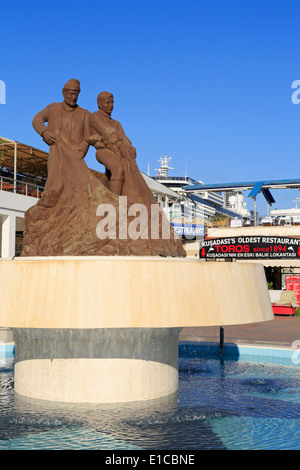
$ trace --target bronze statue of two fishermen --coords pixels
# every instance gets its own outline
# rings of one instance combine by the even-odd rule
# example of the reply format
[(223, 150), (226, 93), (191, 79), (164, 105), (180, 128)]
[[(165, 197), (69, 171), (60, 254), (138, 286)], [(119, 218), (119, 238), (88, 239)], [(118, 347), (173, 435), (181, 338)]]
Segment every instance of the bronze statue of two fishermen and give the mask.
[[(136, 161), (136, 150), (126, 135), (120, 123), (111, 117), (115, 100), (111, 93), (101, 92), (97, 97), (98, 111), (91, 113), (77, 105), (80, 88), (80, 81), (71, 78), (64, 86), (62, 92), (64, 101), (56, 103), (51, 103), (33, 118), (33, 126), (50, 148), (48, 160), (48, 176), (42, 197), (37, 204), (28, 210), (25, 217), (25, 229), (22, 256), (92, 255), (185, 256), (185, 252), (179, 239), (168, 222), (164, 213), (160, 210), (159, 236), (151, 237), (151, 208), (158, 205), (138, 168)], [(114, 220), (117, 230), (122, 223), (128, 225), (132, 220), (132, 210), (130, 215), (130, 207), (136, 204), (144, 205), (147, 216), (147, 225), (140, 237), (128, 237), (108, 236), (101, 239), (96, 233), (96, 228), (99, 221), (99, 206), (112, 207), (114, 211)], [(90, 145), (95, 147), (97, 161), (105, 167), (105, 174), (92, 172), (87, 166), (84, 160)], [(162, 234), (162, 227), (167, 223), (170, 232), (167, 237)], [(107, 219), (108, 225), (113, 221)]]

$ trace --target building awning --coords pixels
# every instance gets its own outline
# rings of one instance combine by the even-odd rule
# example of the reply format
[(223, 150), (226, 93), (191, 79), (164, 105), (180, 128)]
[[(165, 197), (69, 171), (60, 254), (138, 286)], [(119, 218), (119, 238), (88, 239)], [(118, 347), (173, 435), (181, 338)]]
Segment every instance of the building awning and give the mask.
[[(16, 174), (14, 175), (20, 174), (26, 176), (35, 177), (45, 179), (47, 178), (47, 166), (49, 154), (48, 152), (44, 151), (20, 142), (11, 140), (0, 136), (0, 169), (4, 169), (9, 172)], [(92, 173), (100, 179), (104, 175), (96, 170), (91, 169)]]
[(47, 171), (48, 153), (25, 144), (1, 137), (0, 138), (0, 167), (8, 171), (26, 175), (33, 175), (45, 178), (47, 177)]
[(0, 167), (8, 171), (26, 175), (33, 175), (46, 178), (47, 174), (47, 169), (48, 153), (25, 144), (5, 138), (0, 137)]

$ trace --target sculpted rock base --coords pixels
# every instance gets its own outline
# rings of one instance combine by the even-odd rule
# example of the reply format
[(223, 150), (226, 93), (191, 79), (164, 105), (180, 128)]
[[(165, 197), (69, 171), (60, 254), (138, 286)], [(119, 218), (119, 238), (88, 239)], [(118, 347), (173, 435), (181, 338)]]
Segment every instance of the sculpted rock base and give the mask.
[[(54, 185), (49, 177), (42, 198), (31, 208), (25, 213), (25, 226), (22, 256), (56, 256), (109, 255), (164, 256), (182, 257), (186, 255), (181, 242), (170, 226), (170, 239), (163, 239), (160, 235), (159, 239), (151, 239), (151, 212), (150, 205), (156, 201), (152, 196), (142, 201), (149, 210), (148, 239), (117, 238), (121, 227), (128, 227), (135, 217), (128, 215), (130, 206), (138, 201), (128, 199), (127, 205), (120, 215), (119, 197), (106, 187), (106, 178), (104, 174), (101, 180), (89, 169), (83, 159), (79, 160), (76, 154), (66, 146), (59, 143), (51, 148), (51, 165), (55, 164), (60, 175), (65, 175), (61, 185), (57, 185), (58, 177)], [(97, 225), (101, 219), (97, 213), (97, 207), (102, 204), (109, 205), (115, 212), (115, 225), (116, 239), (110, 238), (100, 239), (96, 233)], [(162, 221), (160, 219), (159, 230), (161, 236), (162, 232)], [(168, 224), (164, 215), (164, 222)]]

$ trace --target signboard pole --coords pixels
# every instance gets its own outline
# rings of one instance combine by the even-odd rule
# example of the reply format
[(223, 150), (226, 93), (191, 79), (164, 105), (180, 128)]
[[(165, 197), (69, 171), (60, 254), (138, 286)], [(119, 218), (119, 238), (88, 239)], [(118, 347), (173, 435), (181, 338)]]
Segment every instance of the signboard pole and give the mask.
[(220, 330), (220, 336), (219, 353), (221, 357), (223, 355), (224, 345), (224, 329), (221, 325)]

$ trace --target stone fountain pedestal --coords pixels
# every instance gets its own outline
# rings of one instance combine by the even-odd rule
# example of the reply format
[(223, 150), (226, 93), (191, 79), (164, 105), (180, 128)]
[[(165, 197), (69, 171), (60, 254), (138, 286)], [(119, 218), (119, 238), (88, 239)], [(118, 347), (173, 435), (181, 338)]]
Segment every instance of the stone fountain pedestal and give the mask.
[(169, 395), (176, 391), (178, 386), (177, 364), (178, 360), (178, 328), (128, 328), (80, 329), (18, 329), (14, 329), (16, 344), (15, 391), (21, 395), (58, 401), (77, 402), (122, 402), (146, 400)]
[(1, 301), (0, 326), (12, 328), (15, 336), (15, 392), (23, 396), (52, 401), (71, 402), (109, 403), (147, 400), (167, 396), (175, 392), (178, 387), (178, 335), (182, 327), (215, 326), (251, 323), (274, 319), (263, 267), (257, 264), (239, 263), (209, 263), (186, 259), (151, 257), (94, 257), (57, 257), (23, 258), (0, 261), (0, 295)]

